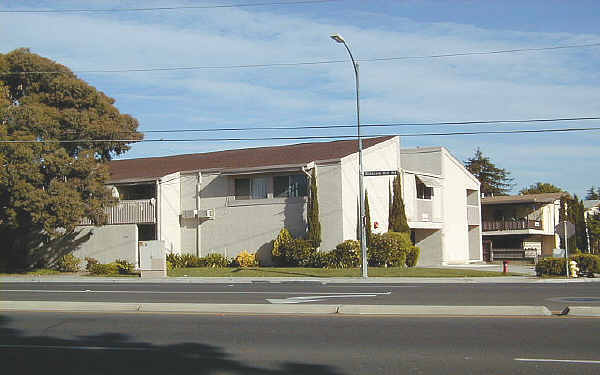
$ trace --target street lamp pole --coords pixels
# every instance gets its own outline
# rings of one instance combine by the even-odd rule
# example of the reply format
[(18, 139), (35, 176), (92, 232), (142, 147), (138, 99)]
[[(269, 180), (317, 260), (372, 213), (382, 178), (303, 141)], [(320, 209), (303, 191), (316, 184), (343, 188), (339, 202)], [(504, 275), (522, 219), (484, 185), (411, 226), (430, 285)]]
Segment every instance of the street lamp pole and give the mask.
[(368, 278), (367, 265), (367, 255), (366, 240), (365, 219), (364, 195), (363, 178), (363, 165), (362, 150), (363, 148), (360, 130), (360, 116), (359, 85), (359, 64), (355, 60), (345, 40), (338, 34), (329, 36), (335, 41), (344, 45), (349, 55), (352, 62), (355, 74), (356, 94), (357, 122), (357, 131), (359, 160), (359, 207), (360, 215), (359, 232), (362, 260), (362, 278)]

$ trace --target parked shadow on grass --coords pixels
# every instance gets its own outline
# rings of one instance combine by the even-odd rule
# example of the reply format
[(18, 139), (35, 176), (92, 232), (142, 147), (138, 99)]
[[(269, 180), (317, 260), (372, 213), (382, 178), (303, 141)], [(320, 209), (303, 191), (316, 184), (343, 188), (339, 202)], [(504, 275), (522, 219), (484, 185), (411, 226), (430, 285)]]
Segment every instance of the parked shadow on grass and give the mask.
[(194, 343), (184, 343), (169, 345), (155, 345), (151, 343), (131, 341), (128, 335), (120, 333), (107, 333), (70, 339), (66, 339), (47, 336), (26, 336), (20, 330), (5, 327), (10, 319), (0, 315), (0, 358), (3, 372), (7, 374), (32, 374), (49, 373), (72, 374), (105, 374), (124, 373), (131, 375), (161, 374), (165, 375), (182, 374), (207, 375), (211, 374), (286, 375), (343, 375), (339, 370), (329, 366), (295, 362), (283, 362), (279, 368), (271, 369), (257, 367), (235, 359), (221, 348), (213, 345)]

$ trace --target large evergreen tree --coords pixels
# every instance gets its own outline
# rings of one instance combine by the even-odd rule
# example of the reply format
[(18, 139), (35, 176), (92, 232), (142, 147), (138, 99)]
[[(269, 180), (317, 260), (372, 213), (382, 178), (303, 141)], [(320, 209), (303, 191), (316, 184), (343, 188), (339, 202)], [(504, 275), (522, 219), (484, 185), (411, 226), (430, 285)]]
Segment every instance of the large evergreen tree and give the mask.
[(548, 183), (536, 182), (538, 183), (533, 184), (526, 188), (521, 189), (519, 192), (521, 195), (525, 195), (545, 193), (556, 193), (563, 192), (563, 190), (552, 184)]
[(597, 187), (595, 190), (593, 186), (589, 188), (586, 193), (586, 200), (596, 200), (600, 199), (600, 187)]
[(402, 193), (401, 178), (398, 174), (394, 179), (393, 184), (393, 198), (391, 212), (388, 222), (388, 231), (395, 232), (409, 232), (410, 230), (408, 225), (406, 216), (404, 203), (402, 197)]
[(319, 207), (317, 185), (315, 170), (314, 168), (312, 171), (309, 198), (307, 206), (307, 214), (308, 230), (307, 239), (311, 242), (314, 247), (318, 248), (321, 243), (321, 226), (319, 218)]
[(81, 80), (66, 67), (22, 48), (6, 54), (0, 54), (0, 142), (0, 232), (3, 241), (0, 258), (6, 269), (27, 269), (42, 261), (53, 261), (49, 249), (64, 248), (65, 239), (75, 239), (75, 228), (82, 218), (88, 218), (98, 225), (104, 218), (104, 207), (114, 202), (103, 185), (108, 175), (107, 161), (129, 149), (128, 143), (119, 139), (142, 139), (141, 134), (137, 132), (138, 122), (131, 116), (122, 114), (113, 106), (114, 100)]
[(365, 229), (366, 243), (368, 247), (372, 234), (371, 219), (369, 202), (368, 197), (368, 192), (365, 188), (364, 206), (365, 212)]
[(478, 147), (473, 157), (464, 162), (465, 166), (479, 181), (481, 183), (480, 190), (485, 196), (502, 195), (507, 195), (513, 185), (512, 180), (508, 171), (498, 167), (487, 157), (484, 156)]
[(588, 216), (587, 221), (587, 225), (591, 252), (595, 254), (600, 254), (600, 214), (595, 214), (597, 215), (592, 215)]

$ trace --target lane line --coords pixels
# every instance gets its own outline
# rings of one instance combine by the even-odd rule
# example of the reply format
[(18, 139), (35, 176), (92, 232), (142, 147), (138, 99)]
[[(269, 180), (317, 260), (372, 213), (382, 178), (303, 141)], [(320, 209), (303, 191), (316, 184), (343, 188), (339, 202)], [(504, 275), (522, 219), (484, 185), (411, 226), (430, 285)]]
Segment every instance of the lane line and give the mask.
[[(96, 290), (98, 291), (90, 290), (0, 290), (0, 292), (20, 292), (43, 293), (117, 293), (140, 294), (289, 294), (312, 295), (317, 293), (327, 295), (355, 295), (359, 296), (365, 293), (322, 292), (298, 292), (276, 291), (266, 291), (262, 292), (252, 291), (240, 291), (236, 292), (232, 291), (171, 291), (116, 291)], [(376, 295), (388, 295), (392, 293), (389, 291), (386, 292), (378, 293), (369, 293)]]
[(600, 360), (576, 360), (554, 359), (543, 359), (521, 358), (514, 358), (515, 361), (530, 362), (538, 362), (571, 363), (592, 364), (600, 364)]

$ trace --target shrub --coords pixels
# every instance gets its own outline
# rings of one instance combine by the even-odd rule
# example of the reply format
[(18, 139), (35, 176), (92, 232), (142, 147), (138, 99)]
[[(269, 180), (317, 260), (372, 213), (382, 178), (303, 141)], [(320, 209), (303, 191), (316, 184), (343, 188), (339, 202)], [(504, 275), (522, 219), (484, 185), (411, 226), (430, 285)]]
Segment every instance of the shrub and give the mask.
[(94, 258), (90, 257), (86, 257), (85, 260), (87, 262), (85, 267), (87, 271), (90, 271), (91, 266), (98, 263), (98, 260)]
[(91, 274), (96, 275), (111, 275), (118, 274), (119, 272), (119, 268), (118, 263), (114, 262), (112, 263), (104, 264), (100, 263), (96, 263), (91, 265), (89, 270)]
[(256, 258), (256, 254), (252, 253), (247, 252), (249, 251), (243, 250), (240, 254), (236, 256), (234, 263), (238, 266), (241, 267), (253, 267), (258, 266), (258, 262)]
[(330, 252), (326, 252), (314, 251), (309, 257), (309, 259), (306, 265), (307, 267), (322, 268), (331, 268), (335, 267), (333, 259), (333, 254)]
[(350, 268), (359, 266), (361, 263), (361, 254), (360, 245), (358, 241), (352, 240), (347, 240), (337, 245), (335, 249), (330, 252), (329, 266), (335, 268)]
[(122, 259), (118, 259), (113, 263), (116, 263), (118, 269), (118, 273), (121, 274), (132, 274), (135, 268), (134, 264), (130, 263), (126, 260)]
[(183, 260), (180, 254), (171, 253), (167, 253), (166, 258), (167, 262), (170, 262), (173, 267), (176, 268), (183, 268), (184, 266)]
[(277, 263), (283, 263), (284, 261), (283, 256), (281, 250), (283, 248), (287, 248), (291, 246), (291, 244), (294, 240), (290, 232), (285, 227), (280, 232), (275, 240), (274, 239), (273, 246), (272, 254), (273, 260)]
[(211, 253), (202, 259), (203, 262), (205, 267), (228, 267), (231, 263), (231, 262), (228, 258), (221, 254), (217, 253)]
[(541, 260), (540, 260), (536, 266), (536, 273), (538, 276), (545, 275), (553, 275), (564, 276), (566, 275), (565, 264), (565, 258), (546, 258)]
[(393, 234), (387, 233), (382, 235), (378, 234), (373, 234), (370, 239), (367, 255), (369, 265), (374, 266), (390, 266), (394, 267), (397, 266), (402, 267), (406, 265), (406, 259), (408, 251), (408, 247), (403, 247), (404, 243), (402, 238), (396, 233)]
[(294, 239), (289, 242), (284, 242), (280, 244), (278, 251), (280, 254), (277, 258), (278, 263), (287, 266), (309, 266), (314, 259), (314, 255), (316, 250), (309, 241), (301, 239)]
[(77, 257), (72, 254), (66, 254), (58, 259), (55, 267), (58, 271), (63, 272), (78, 272), (80, 269), (80, 265), (82, 261), (81, 259)]
[(588, 254), (577, 254), (570, 257), (571, 260), (573, 260), (577, 263), (581, 273), (585, 274), (600, 273), (600, 256), (596, 255)]
[(169, 271), (174, 269), (173, 264), (169, 261), (167, 259), (166, 264), (167, 270)]
[(406, 266), (409, 267), (415, 267), (418, 261), (419, 255), (420, 255), (420, 251), (419, 247), (413, 246), (412, 245), (407, 253), (406, 260)]

